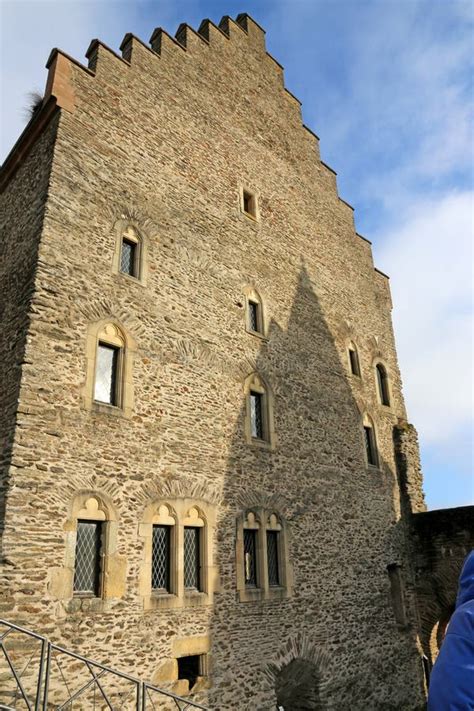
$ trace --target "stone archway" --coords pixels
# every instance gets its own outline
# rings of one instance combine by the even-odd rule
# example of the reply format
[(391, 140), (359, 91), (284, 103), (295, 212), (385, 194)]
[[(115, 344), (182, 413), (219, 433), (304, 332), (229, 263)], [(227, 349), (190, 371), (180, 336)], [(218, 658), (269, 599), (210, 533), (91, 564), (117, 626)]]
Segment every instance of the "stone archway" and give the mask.
[(314, 662), (297, 656), (281, 668), (275, 677), (275, 691), (277, 699), (277, 708), (286, 711), (322, 711), (323, 707), (320, 694), (320, 674)]

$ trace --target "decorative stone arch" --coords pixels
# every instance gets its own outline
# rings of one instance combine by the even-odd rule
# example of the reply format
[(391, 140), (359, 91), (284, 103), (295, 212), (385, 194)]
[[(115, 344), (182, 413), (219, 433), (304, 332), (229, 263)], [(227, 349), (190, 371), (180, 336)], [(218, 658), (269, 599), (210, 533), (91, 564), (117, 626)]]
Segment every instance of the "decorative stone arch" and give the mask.
[(64, 565), (51, 571), (49, 590), (53, 597), (64, 601), (67, 610), (72, 609), (77, 529), (79, 520), (87, 520), (100, 522), (104, 524), (102, 548), (101, 581), (101, 593), (100, 598), (89, 597), (81, 600), (73, 599), (85, 610), (106, 611), (111, 601), (122, 597), (125, 591), (126, 573), (126, 560), (117, 554), (117, 539), (119, 520), (119, 515), (109, 496), (102, 491), (92, 490), (82, 490), (73, 495), (69, 505), (68, 517), (63, 526), (65, 533), (65, 548)]
[(383, 407), (391, 408), (392, 400), (391, 379), (388, 368), (384, 360), (380, 356), (376, 356), (372, 361), (372, 368), (374, 376), (378, 403)]
[[(106, 412), (127, 417), (132, 416), (133, 406), (133, 362), (136, 349), (136, 343), (132, 336), (117, 319), (111, 317), (102, 319), (88, 325), (86, 339), (86, 380), (83, 392), (83, 402), (86, 409)], [(117, 348), (119, 352), (117, 368), (117, 405), (112, 405), (96, 401), (94, 397), (98, 347), (100, 342)]]
[(326, 653), (303, 637), (290, 639), (274, 661), (265, 666), (263, 673), (273, 688), (276, 698), (276, 708), (282, 707), (286, 711), (322, 711), (325, 707), (328, 681), (327, 677), (328, 657)]
[[(146, 230), (135, 221), (126, 216), (123, 216), (115, 221), (113, 228), (115, 236), (115, 245), (112, 266), (113, 272), (123, 277), (145, 285), (147, 280), (148, 264), (148, 236)], [(125, 274), (121, 271), (121, 256), (124, 238), (136, 244), (137, 248), (135, 257), (137, 261), (136, 276), (132, 276)]]
[[(244, 423), (245, 437), (248, 444), (273, 449), (275, 445), (275, 439), (273, 409), (274, 400), (272, 391), (267, 381), (258, 373), (254, 371), (246, 377), (243, 386), (245, 401), (245, 419)], [(262, 439), (252, 436), (251, 396), (253, 392), (262, 396), (262, 405), (263, 435)]]
[[(248, 285), (244, 287), (243, 291), (245, 299), (245, 311), (244, 315), (245, 319), (245, 325), (246, 331), (260, 338), (266, 338), (268, 331), (268, 323), (266, 303), (260, 291), (259, 291), (252, 285)], [(257, 306), (256, 312), (257, 328), (252, 327), (251, 303)]]
[[(139, 593), (143, 601), (144, 609), (169, 608), (176, 608), (192, 605), (203, 605), (212, 604), (213, 594), (217, 584), (217, 571), (215, 567), (213, 554), (216, 517), (216, 505), (205, 500), (182, 497), (165, 496), (157, 498), (147, 503), (139, 527), (139, 537), (143, 543), (143, 551), (139, 577)], [(169, 525), (173, 527), (171, 542), (170, 564), (171, 572), (171, 593), (154, 593), (151, 588), (152, 544), (153, 528), (156, 524)], [(200, 553), (201, 557), (202, 591), (187, 591), (184, 586), (184, 529), (187, 526), (202, 528)]]

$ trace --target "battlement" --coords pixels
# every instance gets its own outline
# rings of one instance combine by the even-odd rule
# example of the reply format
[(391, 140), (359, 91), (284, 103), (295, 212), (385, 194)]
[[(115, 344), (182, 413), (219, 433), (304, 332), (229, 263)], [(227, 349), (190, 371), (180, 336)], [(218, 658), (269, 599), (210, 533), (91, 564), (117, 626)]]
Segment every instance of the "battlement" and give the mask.
[[(46, 115), (51, 117), (55, 106), (70, 113), (75, 112), (77, 84), (82, 82), (74, 74), (83, 74), (82, 84), (99, 79), (106, 84), (100, 88), (103, 93), (110, 84), (121, 84), (124, 94), (145, 75), (150, 79), (155, 77), (159, 86), (167, 82), (180, 91), (180, 83), (190, 85), (199, 83), (201, 94), (213, 90), (218, 81), (220, 95), (232, 92), (231, 102), (245, 100), (258, 106), (261, 114), (271, 99), (277, 107), (269, 117), (269, 123), (275, 116), (282, 116), (291, 130), (293, 138), (304, 145), (303, 151), (319, 170), (319, 178), (334, 194), (345, 220), (354, 225), (354, 208), (337, 194), (337, 173), (319, 157), (319, 136), (302, 121), (301, 102), (284, 84), (284, 68), (266, 49), (265, 31), (249, 14), (241, 13), (234, 19), (225, 14), (217, 24), (210, 19), (203, 19), (197, 30), (186, 23), (181, 23), (173, 36), (160, 26), (154, 29), (148, 43), (130, 33), (126, 33), (117, 52), (98, 39), (92, 40), (85, 54), (88, 61), (87, 67), (57, 48), (52, 50), (47, 62), (48, 73), (42, 111), (43, 118), (30, 123), (6, 160), (0, 175), (0, 190), (4, 187), (24, 157), (35, 136), (44, 124)], [(248, 80), (258, 76), (254, 87)]]

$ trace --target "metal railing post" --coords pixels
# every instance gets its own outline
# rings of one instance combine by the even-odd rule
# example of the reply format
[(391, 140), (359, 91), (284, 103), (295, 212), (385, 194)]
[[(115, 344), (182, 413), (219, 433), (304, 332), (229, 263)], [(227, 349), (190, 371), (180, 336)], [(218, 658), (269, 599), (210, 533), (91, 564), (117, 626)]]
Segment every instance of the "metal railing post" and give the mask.
[(35, 707), (35, 711), (41, 711), (42, 685), (44, 665), (45, 665), (45, 658), (48, 642), (44, 637), (41, 644), (40, 660), (38, 672), (38, 676), (36, 696)]
[(48, 702), (49, 682), (51, 667), (51, 643), (47, 640), (46, 654), (45, 675), (44, 679), (43, 698), (43, 711), (47, 711)]

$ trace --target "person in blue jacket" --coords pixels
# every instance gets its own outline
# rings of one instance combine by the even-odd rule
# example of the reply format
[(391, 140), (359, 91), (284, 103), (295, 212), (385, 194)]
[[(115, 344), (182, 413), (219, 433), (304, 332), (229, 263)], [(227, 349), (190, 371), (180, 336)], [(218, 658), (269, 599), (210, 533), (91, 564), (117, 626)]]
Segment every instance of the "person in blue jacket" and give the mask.
[(466, 558), (461, 572), (455, 610), (449, 623), (446, 635), (431, 674), (428, 699), (428, 711), (474, 711), (474, 549)]

